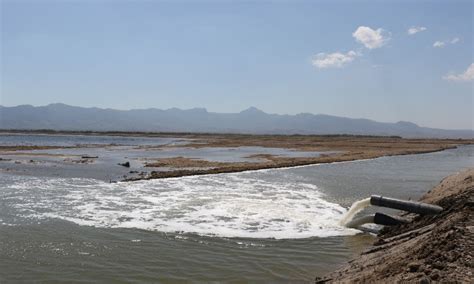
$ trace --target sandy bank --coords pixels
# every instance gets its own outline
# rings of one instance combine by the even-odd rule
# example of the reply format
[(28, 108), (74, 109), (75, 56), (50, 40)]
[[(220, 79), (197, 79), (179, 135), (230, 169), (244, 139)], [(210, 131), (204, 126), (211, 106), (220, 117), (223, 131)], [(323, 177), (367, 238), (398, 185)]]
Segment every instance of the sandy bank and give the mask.
[(444, 282), (455, 283), (472, 283), (474, 276), (474, 168), (461, 173), (455, 174), (446, 178), (437, 186), (422, 197), (421, 201), (440, 205), (444, 208), (443, 212), (436, 216), (428, 216), (422, 217), (411, 215), (405, 216), (414, 218), (411, 223), (399, 226), (387, 228), (383, 231), (372, 246), (355, 259), (345, 266), (327, 275), (323, 278), (317, 278), (316, 283), (418, 283)]

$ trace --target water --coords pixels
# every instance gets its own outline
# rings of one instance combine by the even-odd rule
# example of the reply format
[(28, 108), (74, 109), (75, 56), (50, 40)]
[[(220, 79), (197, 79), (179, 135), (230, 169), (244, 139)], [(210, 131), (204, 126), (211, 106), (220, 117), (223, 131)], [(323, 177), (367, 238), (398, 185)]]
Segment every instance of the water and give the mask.
[(2, 218), (5, 225), (21, 222), (27, 224), (50, 220), (54, 218), (68, 221), (81, 225), (108, 228), (131, 228), (172, 233), (179, 232), (220, 237), (263, 238), (288, 239), (314, 237), (320, 237), (355, 234), (355, 230), (348, 230), (337, 225), (345, 210), (342, 206), (325, 201), (315, 185), (302, 183), (274, 182), (243, 174), (231, 174), (229, 175), (214, 175), (134, 182), (108, 183), (87, 179), (48, 179), (32, 177), (4, 176), (3, 181), (9, 184), (9, 190), (2, 192), (3, 205), (13, 210), (14, 214)]
[(0, 145), (7, 146), (49, 146), (70, 147), (80, 145), (107, 145), (111, 144), (118, 145), (138, 145), (142, 146), (151, 145), (161, 145), (180, 144), (188, 142), (188, 139), (180, 138), (154, 137), (113, 136), (95, 135), (71, 135), (59, 134), (55, 135), (37, 134), (16, 134), (0, 133)]
[(339, 222), (340, 225), (345, 226), (355, 217), (355, 215), (361, 211), (369, 206), (370, 206), (370, 197), (355, 202), (351, 205), (350, 209), (346, 212)]
[[(166, 167), (145, 167), (145, 162), (152, 162), (162, 158), (182, 157), (220, 162), (258, 162), (262, 160), (251, 156), (257, 154), (267, 154), (288, 157), (317, 157), (321, 154), (334, 154), (335, 152), (313, 152), (296, 151), (288, 149), (259, 147), (228, 147), (199, 148), (183, 147), (189, 140), (177, 138), (145, 137), (99, 136), (69, 135), (46, 135), (0, 134), (0, 146), (24, 145), (29, 146), (33, 145), (46, 146), (69, 147), (74, 148), (65, 148), (19, 151), (0, 151), (0, 170), (12, 172), (19, 175), (44, 176), (66, 178), (91, 178), (106, 181), (115, 181), (129, 178), (138, 177), (140, 172), (161, 171), (168, 171), (174, 169)], [(81, 157), (96, 157), (89, 163), (81, 163)], [(118, 165), (127, 161), (131, 164), (129, 169)], [(180, 147), (169, 147), (179, 145)]]
[(391, 157), (362, 161), (259, 171), (112, 184), (95, 179), (85, 178), (63, 178), (0, 173), (0, 282), (19, 280), (28, 282), (40, 280), (66, 282), (74, 281), (125, 282), (172, 282), (190, 279), (197, 281), (311, 281), (316, 276), (332, 270), (351, 258), (369, 244), (373, 237), (341, 226), (339, 222), (353, 202), (374, 194), (407, 199), (416, 199), (439, 182), (444, 176), (474, 165), (474, 146), (465, 146), (458, 149), (428, 154)]

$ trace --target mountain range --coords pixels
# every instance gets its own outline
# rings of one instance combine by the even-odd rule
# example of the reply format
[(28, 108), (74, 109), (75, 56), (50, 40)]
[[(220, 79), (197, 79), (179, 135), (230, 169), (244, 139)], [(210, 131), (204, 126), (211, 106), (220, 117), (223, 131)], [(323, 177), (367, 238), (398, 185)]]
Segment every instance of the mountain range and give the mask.
[(123, 131), (175, 132), (245, 133), (256, 134), (326, 134), (373, 135), (400, 136), (405, 137), (460, 138), (474, 138), (474, 130), (447, 130), (423, 127), (410, 122), (385, 123), (366, 119), (356, 119), (320, 114), (303, 113), (294, 115), (268, 114), (254, 107), (249, 108), (238, 113), (221, 113), (209, 112), (203, 108), (196, 108), (185, 110), (174, 108), (164, 110), (152, 108), (146, 109), (123, 110), (77, 107), (58, 103), (45, 106), (22, 105), (11, 107), (0, 106), (0, 129), (7, 130), (15, 129), (28, 130), (46, 129), (57, 130)]

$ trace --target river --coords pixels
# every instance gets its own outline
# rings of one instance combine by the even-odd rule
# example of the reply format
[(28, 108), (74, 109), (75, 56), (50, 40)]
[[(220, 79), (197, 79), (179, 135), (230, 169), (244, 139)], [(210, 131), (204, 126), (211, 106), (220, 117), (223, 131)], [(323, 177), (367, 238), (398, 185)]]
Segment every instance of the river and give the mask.
[(331, 271), (363, 250), (373, 239), (372, 235), (339, 226), (338, 222), (352, 202), (375, 194), (408, 199), (416, 199), (437, 184), (443, 177), (474, 165), (474, 146), (464, 146), (435, 153), (388, 157), (359, 161), (225, 174), (187, 177), (145, 181), (110, 183), (99, 179), (22, 175), (0, 171), (0, 283), (18, 280), (29, 282), (37, 280), (66, 282), (85, 281), (138, 283), (155, 281), (172, 282), (189, 279), (197, 281), (311, 281), (314, 277)]

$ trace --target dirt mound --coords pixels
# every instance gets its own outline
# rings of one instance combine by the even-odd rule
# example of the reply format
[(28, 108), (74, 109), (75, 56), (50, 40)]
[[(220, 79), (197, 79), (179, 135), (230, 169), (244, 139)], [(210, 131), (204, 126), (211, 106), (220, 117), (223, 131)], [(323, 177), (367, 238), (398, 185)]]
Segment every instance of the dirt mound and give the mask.
[(421, 198), (422, 201), (436, 204), (441, 206), (445, 209), (437, 216), (417, 216), (409, 214), (404, 216), (414, 218), (411, 223), (385, 229), (380, 234), (374, 245), (344, 267), (322, 278), (317, 278), (315, 283), (339, 283), (343, 282), (380, 283), (408, 282), (413, 283), (428, 283), (435, 281), (454, 283), (472, 283), (474, 276), (474, 168), (464, 172), (447, 177), (436, 187)]

